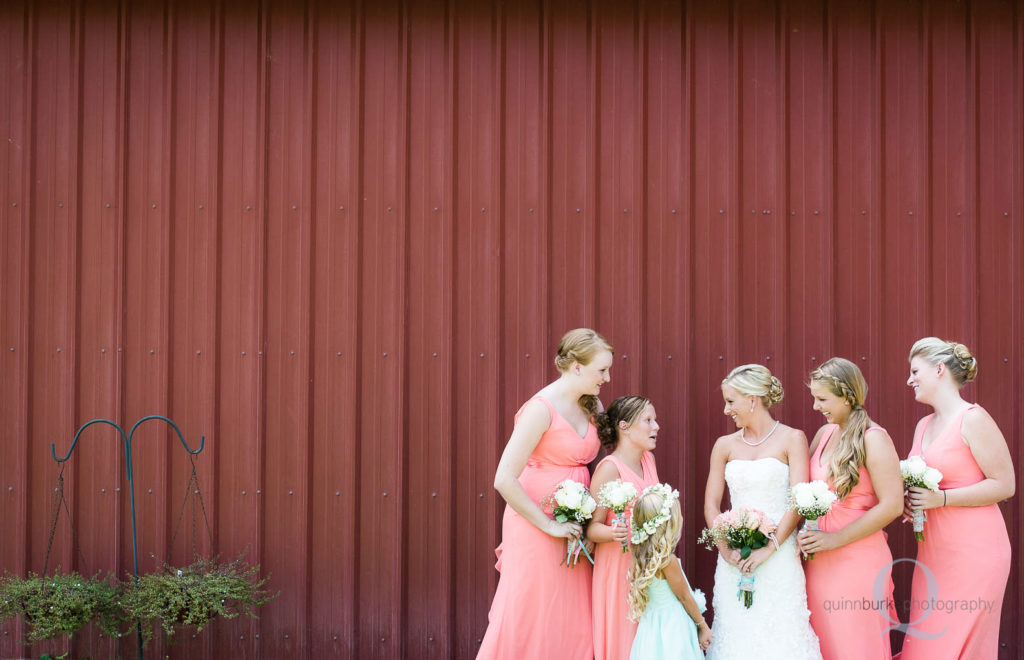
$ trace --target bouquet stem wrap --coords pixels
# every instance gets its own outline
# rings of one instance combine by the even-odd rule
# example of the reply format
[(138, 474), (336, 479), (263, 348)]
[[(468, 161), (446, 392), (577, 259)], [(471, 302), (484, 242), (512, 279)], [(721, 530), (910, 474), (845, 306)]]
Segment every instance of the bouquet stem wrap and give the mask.
[[(804, 525), (804, 531), (820, 531), (818, 526), (817, 519), (806, 519)], [(809, 553), (804, 555), (804, 560), (814, 560), (814, 553)]]
[(925, 512), (921, 509), (915, 509), (912, 510), (912, 519), (914, 535), (917, 541), (924, 541), (925, 539), (923, 532), (924, 524), (927, 519)]
[(755, 580), (753, 575), (741, 575), (738, 585), (737, 598), (743, 602), (744, 607), (749, 609), (752, 605), (753, 600), (754, 584)]
[[(624, 527), (626, 527), (625, 518), (624, 512), (616, 515), (615, 524), (620, 524)], [(624, 554), (628, 552), (628, 541), (622, 543), (622, 553)]]
[(581, 550), (591, 564), (595, 564), (593, 559), (587, 550), (584, 541), (573, 539), (568, 539), (567, 546), (566, 565), (571, 568), (575, 566), (579, 561), (578, 558)]

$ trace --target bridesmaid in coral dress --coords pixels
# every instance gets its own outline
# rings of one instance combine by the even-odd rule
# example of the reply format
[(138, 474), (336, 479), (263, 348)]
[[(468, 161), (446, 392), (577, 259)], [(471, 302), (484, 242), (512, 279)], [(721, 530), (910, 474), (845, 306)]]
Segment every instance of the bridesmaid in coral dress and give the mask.
[(567, 660), (590, 660), (594, 657), (591, 617), (579, 615), (591, 611), (592, 570), (585, 559), (572, 569), (563, 565), (568, 539), (581, 539), (583, 527), (573, 522), (559, 523), (547, 515), (540, 501), (552, 494), (561, 481), (571, 479), (589, 486), (590, 480), (587, 466), (597, 455), (600, 444), (592, 420), (601, 407), (597, 397), (601, 386), (608, 381), (613, 357), (611, 345), (599, 334), (589, 329), (576, 329), (563, 336), (554, 362), (562, 376), (539, 391), (517, 413), (515, 427), (498, 464), (494, 484), (507, 503), (502, 524), (502, 542), (497, 550), (499, 581), (489, 614), (489, 623), (477, 658), (520, 660), (536, 658), (556, 658)]
[(888, 628), (898, 621), (893, 599), (892, 557), (883, 528), (900, 515), (902, 507), (902, 483), (897, 452), (887, 432), (871, 420), (863, 406), (868, 387), (858, 366), (844, 358), (831, 358), (810, 374), (810, 387), (815, 409), (829, 422), (818, 430), (811, 446), (810, 479), (826, 481), (839, 497), (827, 515), (818, 519), (819, 531), (806, 531), (797, 536), (802, 552), (815, 554), (804, 564), (810, 623), (818, 635), (823, 660), (888, 660), (891, 656)]
[[(629, 657), (638, 624), (628, 619), (628, 602), (629, 586), (627, 578), (631, 554), (622, 550), (624, 542), (628, 548), (631, 508), (626, 511), (624, 524), (615, 524), (616, 513), (599, 504), (587, 529), (587, 538), (597, 544), (594, 557), (593, 594), (594, 649), (596, 660), (617, 660)], [(653, 453), (659, 428), (654, 407), (647, 398), (636, 396), (625, 396), (617, 399), (609, 406), (608, 411), (597, 416), (598, 435), (603, 446), (614, 452), (603, 459), (595, 469), (592, 481), (592, 492), (596, 497), (605, 484), (618, 479), (632, 484), (639, 495), (649, 486), (659, 483)]]
[[(944, 473), (937, 492), (918, 488), (908, 489), (904, 513), (909, 516), (913, 507), (926, 510), (924, 541), (919, 543), (912, 586), (909, 624), (901, 656), (902, 660), (989, 659), (997, 658), (1001, 608), (1010, 568), (1011, 549), (1005, 523), (997, 503), (1014, 495), (1015, 477), (1010, 453), (999, 427), (984, 409), (961, 399), (959, 389), (976, 376), (977, 362), (965, 345), (930, 337), (917, 341), (911, 349), (909, 386), (913, 387), (916, 400), (932, 406), (935, 412), (919, 421), (910, 455), (920, 455), (928, 465)], [(933, 574), (935, 593), (931, 593), (924, 566)]]

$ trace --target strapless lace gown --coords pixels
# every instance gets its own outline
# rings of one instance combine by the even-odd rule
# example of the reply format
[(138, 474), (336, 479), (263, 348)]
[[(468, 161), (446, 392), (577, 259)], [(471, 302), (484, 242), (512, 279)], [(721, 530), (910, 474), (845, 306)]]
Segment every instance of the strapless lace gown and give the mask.
[[(795, 537), (792, 533), (776, 552), (754, 571), (755, 585), (753, 604), (748, 610), (737, 597), (737, 589), (742, 572), (719, 557), (716, 570), (713, 601), (714, 615), (712, 628), (714, 637), (706, 658), (717, 660), (737, 660), (756, 657), (760, 660), (821, 660), (819, 642), (809, 622), (804, 573), (795, 543)], [(746, 507), (761, 510), (777, 523), (787, 511), (788, 490), (790, 485), (789, 466), (774, 458), (763, 458), (756, 460), (731, 460), (726, 465), (725, 474), (732, 508)]]

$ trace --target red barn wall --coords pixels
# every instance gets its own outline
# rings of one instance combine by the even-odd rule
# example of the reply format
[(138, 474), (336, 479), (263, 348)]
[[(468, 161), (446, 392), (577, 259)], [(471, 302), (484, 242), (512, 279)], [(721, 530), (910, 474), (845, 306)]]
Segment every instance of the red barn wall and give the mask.
[[(926, 413), (904, 385), (910, 343), (929, 333), (965, 341), (980, 359), (980, 377), (964, 394), (988, 408), (1005, 434), (1022, 473), (1024, 252), (1024, 6), (1007, 0), (729, 2), (457, 0), (330, 2), (10, 0), (0, 5), (0, 469), (0, 565), (9, 572), (42, 571), (57, 467), (49, 443), (65, 452), (78, 425), (101, 416), (129, 425), (146, 414), (168, 414), (193, 444), (207, 436), (196, 462), (214, 534), (201, 548), (260, 562), (282, 594), (254, 621), (238, 618), (149, 653), (177, 658), (473, 657), (486, 625), (503, 504), (490, 482), (519, 404), (556, 375), (550, 358), (563, 331), (580, 325), (600, 329), (617, 347), (608, 398), (636, 392), (652, 397), (663, 425), (658, 471), (684, 493), (686, 572), (709, 592), (713, 555), (696, 548), (709, 452), (715, 437), (729, 430), (717, 384), (732, 366), (756, 360), (771, 367), (789, 390), (778, 416), (811, 434), (820, 422), (803, 387), (810, 369), (836, 354), (859, 362), (871, 387), (868, 409), (907, 454), (916, 420)], [(81, 557), (62, 523), (53, 556), (65, 569), (130, 571), (131, 539), (124, 462), (112, 429), (90, 428), (65, 471)], [(135, 437), (135, 479), (142, 570), (190, 558), (189, 530), (170, 547), (191, 465), (175, 439), (154, 422)], [(1003, 610), (1001, 658), (1023, 657), (1024, 578), (1014, 564)], [(1024, 511), (1020, 496), (1002, 505), (1015, 549), (1021, 547)], [(22, 657), (21, 628), (7, 623), (0, 638), (0, 658)], [(888, 529), (895, 557), (914, 556), (913, 537), (898, 522)], [(80, 654), (114, 654), (113, 642), (88, 633), (75, 643)], [(909, 570), (897, 569), (898, 598), (909, 597)]]

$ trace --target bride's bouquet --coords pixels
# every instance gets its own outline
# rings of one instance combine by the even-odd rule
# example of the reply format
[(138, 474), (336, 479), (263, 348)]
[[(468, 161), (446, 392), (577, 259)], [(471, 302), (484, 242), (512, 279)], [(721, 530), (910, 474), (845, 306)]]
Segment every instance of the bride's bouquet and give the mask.
[[(615, 522), (625, 526), (625, 512), (628, 507), (638, 496), (637, 491), (633, 484), (617, 479), (604, 484), (598, 494), (598, 501), (600, 505), (607, 508), (616, 514)], [(622, 544), (622, 552), (626, 553), (628, 549), (628, 541)]]
[[(551, 506), (554, 519), (561, 523), (570, 522), (585, 524), (592, 516), (597, 504), (585, 486), (571, 479), (567, 479), (558, 484), (555, 491), (542, 502)], [(593, 559), (589, 554), (582, 539), (568, 539), (566, 559), (562, 563), (567, 564), (570, 568), (575, 566), (578, 562), (579, 553), (582, 552), (593, 565)]]
[[(747, 559), (752, 551), (766, 546), (774, 537), (776, 525), (766, 514), (758, 510), (745, 507), (724, 512), (714, 519), (711, 529), (705, 528), (698, 540), (710, 550), (716, 549), (718, 543), (725, 542), (730, 548), (740, 550), (741, 558)], [(748, 609), (753, 603), (754, 576), (743, 574), (739, 579), (737, 596)]]
[[(818, 531), (817, 519), (828, 513), (832, 505), (837, 499), (836, 493), (831, 490), (826, 482), (819, 480), (808, 482), (798, 483), (790, 488), (790, 508), (800, 515), (805, 518), (804, 529)], [(813, 560), (813, 553), (803, 555), (805, 560)]]
[[(912, 456), (907, 459), (900, 461), (900, 470), (905, 487), (916, 487), (923, 488), (937, 492), (943, 475), (939, 470), (928, 466), (921, 456)], [(922, 509), (915, 508), (912, 513), (913, 529), (916, 540), (923, 542), (925, 538), (923, 532), (926, 515)]]

